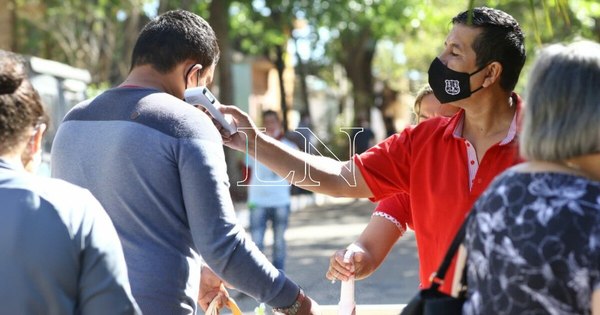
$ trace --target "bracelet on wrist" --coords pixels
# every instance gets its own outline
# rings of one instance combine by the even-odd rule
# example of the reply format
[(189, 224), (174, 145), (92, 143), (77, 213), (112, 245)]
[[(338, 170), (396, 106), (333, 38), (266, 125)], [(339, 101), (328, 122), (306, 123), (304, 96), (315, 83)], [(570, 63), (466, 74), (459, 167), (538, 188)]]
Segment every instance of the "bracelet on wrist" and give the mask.
[(302, 289), (301, 288), (296, 299), (294, 303), (291, 305), (287, 307), (277, 308), (273, 308), (273, 312), (286, 315), (296, 315), (298, 312), (302, 304), (306, 298), (306, 297)]

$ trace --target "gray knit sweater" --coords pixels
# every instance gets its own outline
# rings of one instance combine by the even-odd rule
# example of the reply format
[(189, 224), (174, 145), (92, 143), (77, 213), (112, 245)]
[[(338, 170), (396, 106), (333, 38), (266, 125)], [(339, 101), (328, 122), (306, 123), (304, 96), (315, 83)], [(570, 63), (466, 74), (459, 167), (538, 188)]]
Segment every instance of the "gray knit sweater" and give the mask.
[(300, 289), (280, 271), (274, 268), (250, 240), (237, 221), (229, 191), (229, 179), (220, 135), (206, 114), (171, 95), (147, 88), (115, 88), (78, 105), (69, 112), (59, 127), (52, 149), (52, 174), (90, 190), (106, 209), (116, 228), (123, 245), (132, 291), (144, 314), (192, 314), (196, 312), (201, 257), (222, 278), (244, 292), (275, 307), (292, 305)]

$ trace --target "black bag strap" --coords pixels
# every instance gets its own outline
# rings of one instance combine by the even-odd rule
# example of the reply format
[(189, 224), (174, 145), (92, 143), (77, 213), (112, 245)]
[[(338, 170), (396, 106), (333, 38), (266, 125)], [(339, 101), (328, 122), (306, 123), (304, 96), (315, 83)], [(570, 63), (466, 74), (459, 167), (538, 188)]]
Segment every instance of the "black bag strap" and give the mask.
[[(463, 241), (465, 237), (467, 224), (471, 215), (469, 214), (465, 219), (461, 226), (457, 232), (453, 240), (448, 249), (442, 262), (438, 268), (437, 272), (432, 274), (430, 280), (431, 284), (430, 288), (436, 291), (443, 282), (447, 271), (458, 249)], [(466, 281), (466, 278), (463, 271), (462, 281)]]

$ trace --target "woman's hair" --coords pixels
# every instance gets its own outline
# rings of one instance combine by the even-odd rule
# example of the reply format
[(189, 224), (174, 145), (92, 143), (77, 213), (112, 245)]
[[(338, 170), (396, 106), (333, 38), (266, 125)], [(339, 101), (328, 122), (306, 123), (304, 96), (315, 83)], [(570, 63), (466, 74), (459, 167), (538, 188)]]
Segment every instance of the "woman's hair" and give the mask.
[(414, 102), (413, 109), (413, 111), (416, 117), (415, 121), (419, 121), (421, 110), (421, 104), (424, 97), (428, 95), (433, 93), (433, 91), (429, 84), (426, 84), (422, 86), (418, 92)]
[(578, 41), (568, 45), (556, 44), (549, 46), (542, 50), (530, 74), (527, 90), (520, 145), (520, 153), (525, 159), (550, 161), (560, 161), (579, 156), (600, 152), (600, 45), (590, 41)]
[(11, 152), (23, 142), (28, 140), (31, 135), (31, 130), (40, 124), (48, 122), (48, 117), (43, 108), (38, 94), (27, 79), (24, 64), (22, 59), (13, 53), (0, 50), (0, 154), (5, 154)]

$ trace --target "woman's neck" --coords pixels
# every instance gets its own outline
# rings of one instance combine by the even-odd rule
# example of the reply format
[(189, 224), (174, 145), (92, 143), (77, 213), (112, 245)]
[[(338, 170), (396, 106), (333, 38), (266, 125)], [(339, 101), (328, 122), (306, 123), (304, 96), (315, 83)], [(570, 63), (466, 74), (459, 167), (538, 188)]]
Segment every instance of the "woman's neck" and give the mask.
[(582, 173), (587, 177), (591, 179), (596, 181), (600, 181), (600, 152), (595, 154), (590, 154), (581, 156), (564, 161), (565, 165)]
[(595, 181), (600, 181), (600, 154), (595, 154), (593, 155), (587, 155), (563, 161), (552, 162), (548, 161), (530, 161), (516, 165), (511, 169), (518, 172), (528, 172), (532, 173), (541, 172), (553, 172), (569, 174), (588, 178)]

